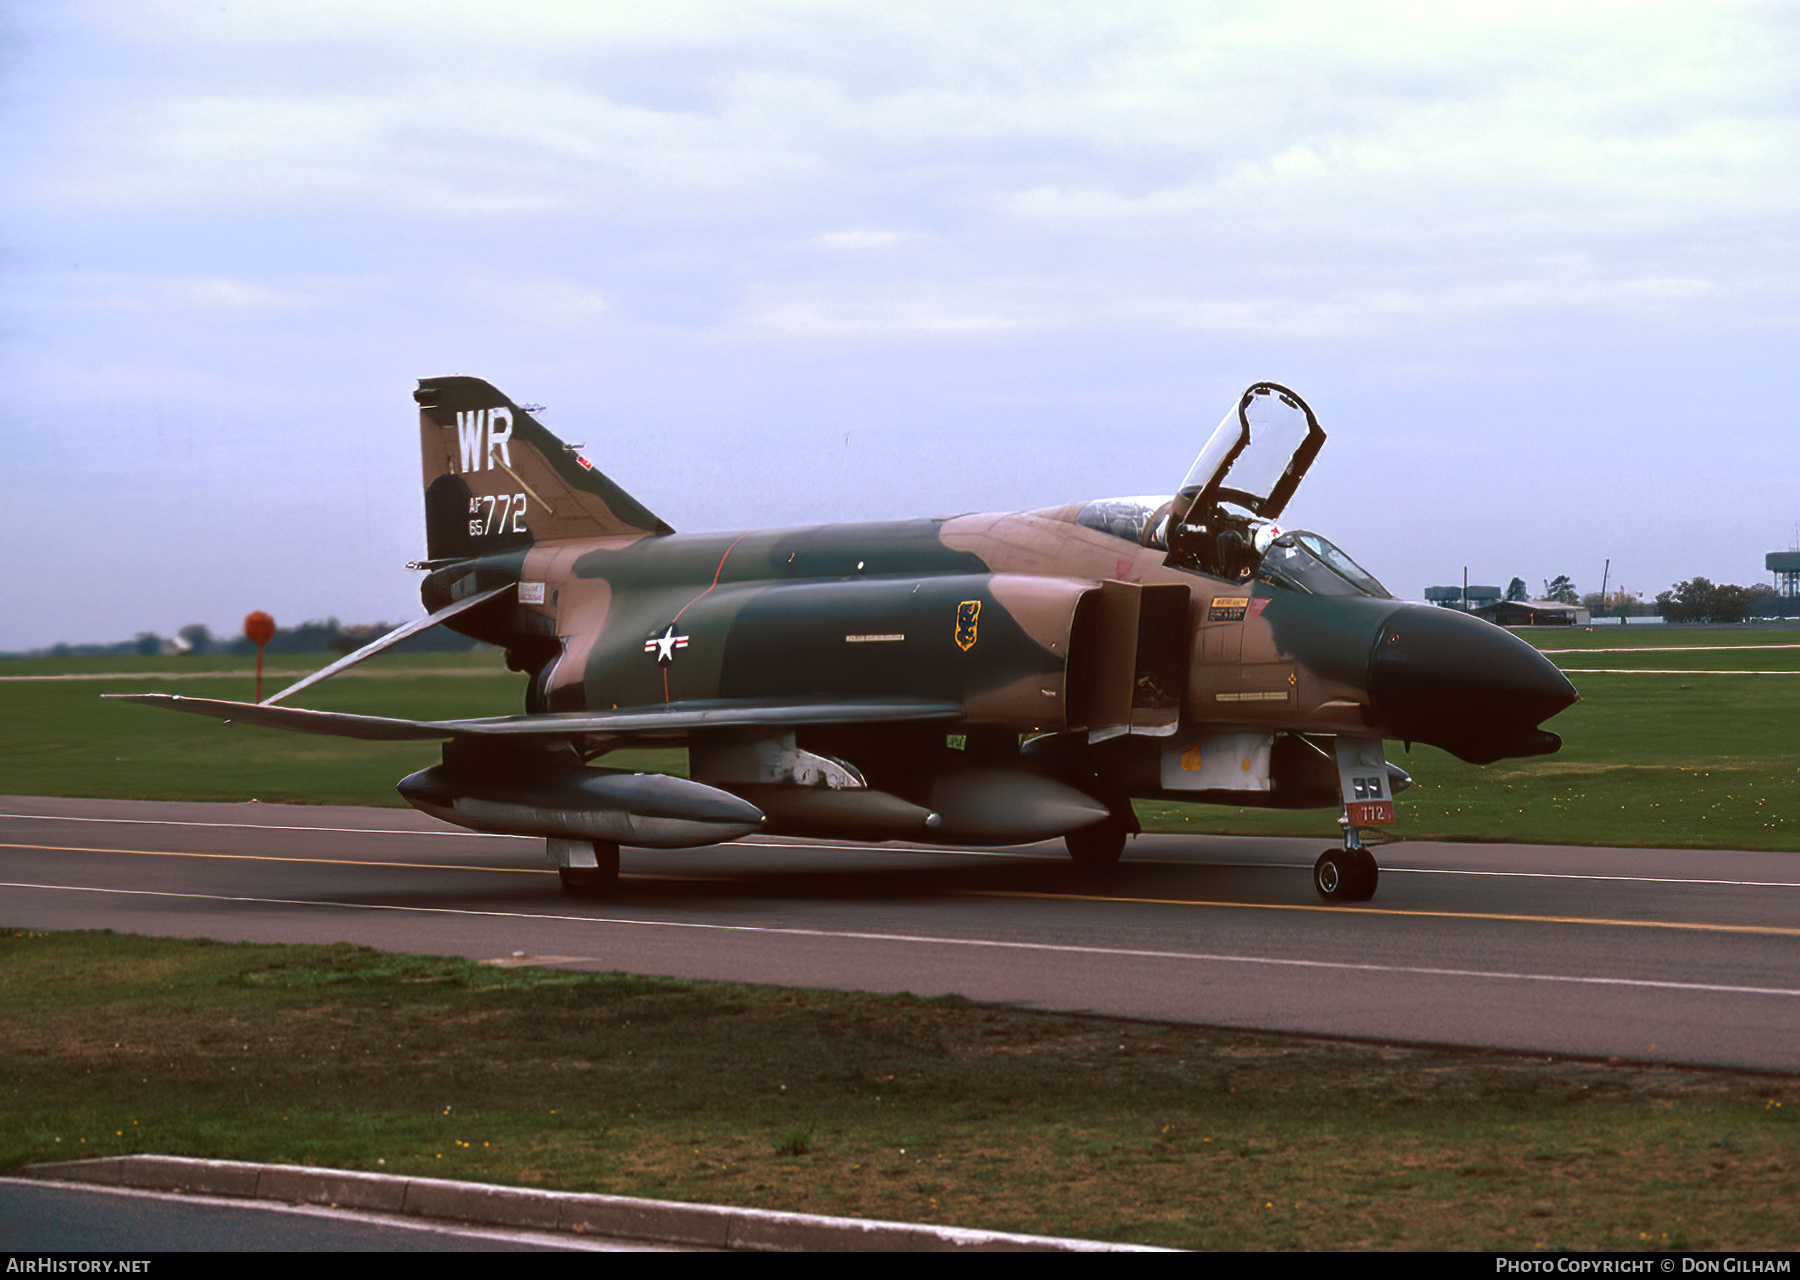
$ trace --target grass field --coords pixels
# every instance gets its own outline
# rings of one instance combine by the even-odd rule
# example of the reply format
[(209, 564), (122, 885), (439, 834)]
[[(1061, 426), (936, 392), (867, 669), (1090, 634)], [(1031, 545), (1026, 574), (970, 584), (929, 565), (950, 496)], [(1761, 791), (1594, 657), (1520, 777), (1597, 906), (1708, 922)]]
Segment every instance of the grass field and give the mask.
[(1533, 1059), (1477, 1051), (1364, 1045), (1020, 1012), (967, 1003), (495, 967), (341, 947), (276, 947), (0, 930), (0, 1174), (31, 1161), (139, 1151), (316, 1165), (1202, 1248), (1239, 1249), (1790, 1249), (1800, 1246), (1800, 1081), (1737, 1073)]
[[(79, 657), (25, 657), (0, 660), (0, 676), (84, 676), (125, 673), (150, 675), (160, 678), (186, 678), (209, 672), (243, 672), (248, 678), (254, 675), (255, 655), (214, 654), (210, 655), (182, 655)], [(353, 677), (380, 676), (398, 671), (478, 672), (505, 673), (504, 652), (492, 646), (481, 645), (463, 652), (386, 653), (353, 669)], [(342, 656), (335, 653), (269, 655), (265, 659), (265, 677), (274, 672), (302, 673), (316, 670)], [(246, 680), (241, 696), (249, 697), (254, 680)], [(273, 693), (281, 684), (267, 686), (264, 694)]]
[[(0, 793), (122, 798), (403, 806), (393, 784), (407, 774), (437, 763), (439, 751), (433, 742), (371, 742), (226, 725), (210, 719), (102, 700), (101, 694), (150, 691), (246, 701), (252, 697), (252, 660), (208, 657), (35, 659), (0, 665), (0, 674), (82, 678), (0, 682)], [(415, 719), (517, 714), (523, 707), (524, 676), (507, 671), (499, 651), (487, 648), (464, 654), (387, 655), (305, 692), (300, 704), (323, 709)], [(607, 762), (616, 767), (685, 768), (684, 752), (616, 752)], [(310, 655), (271, 660), (267, 667), (294, 672), (314, 671), (337, 655)], [(265, 695), (290, 681), (265, 678)], [(208, 675), (225, 669), (244, 674)]]
[[(1396, 836), (1414, 839), (1584, 843), (1687, 848), (1800, 849), (1800, 648), (1761, 647), (1800, 644), (1800, 631), (1602, 628), (1591, 632), (1546, 628), (1525, 634), (1544, 649), (1629, 650), (1554, 654), (1584, 695), (1582, 701), (1549, 723), (1566, 741), (1558, 754), (1476, 768), (1429, 747), (1389, 751), (1418, 783), (1400, 797)], [(437, 760), (430, 743), (367, 743), (231, 726), (98, 699), (98, 694), (156, 688), (213, 697), (248, 698), (247, 676), (165, 678), (249, 659), (38, 659), (0, 664), (0, 675), (103, 675), (107, 669), (160, 676), (0, 683), (0, 793), (395, 805), (394, 781)], [(413, 717), (513, 714), (521, 707), (523, 677), (505, 672), (494, 650), (470, 654), (385, 657), (307, 692), (303, 703), (328, 709)], [(1139, 805), (1148, 830), (1334, 836), (1330, 811), (1275, 811), (1157, 803)], [(616, 752), (608, 765), (681, 770), (682, 752)], [(306, 663), (283, 660), (290, 670), (320, 665), (325, 654)]]
[[(1388, 744), (1389, 758), (1413, 774), (1417, 784), (1399, 796), (1396, 836), (1408, 839), (1588, 844), (1679, 848), (1800, 849), (1800, 631), (1597, 628), (1592, 632), (1544, 628), (1523, 633), (1569, 674), (1583, 700), (1546, 724), (1565, 741), (1556, 755), (1470, 766), (1432, 747)], [(1331, 814), (1170, 805), (1141, 805), (1149, 829), (1331, 836)], [(1650, 652), (1678, 645), (1688, 652)]]

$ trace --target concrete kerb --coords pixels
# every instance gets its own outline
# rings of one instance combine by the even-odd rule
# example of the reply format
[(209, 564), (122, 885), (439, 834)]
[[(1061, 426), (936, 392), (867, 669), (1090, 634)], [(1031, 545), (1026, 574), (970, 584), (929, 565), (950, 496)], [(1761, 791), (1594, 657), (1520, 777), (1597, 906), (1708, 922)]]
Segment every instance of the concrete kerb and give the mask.
[(155, 1155), (134, 1155), (37, 1164), (25, 1168), (22, 1175), (36, 1179), (283, 1202), (522, 1229), (548, 1230), (702, 1248), (754, 1251), (1135, 1251), (1142, 1247), (936, 1226), (831, 1217), (591, 1194), (565, 1193), (427, 1178)]

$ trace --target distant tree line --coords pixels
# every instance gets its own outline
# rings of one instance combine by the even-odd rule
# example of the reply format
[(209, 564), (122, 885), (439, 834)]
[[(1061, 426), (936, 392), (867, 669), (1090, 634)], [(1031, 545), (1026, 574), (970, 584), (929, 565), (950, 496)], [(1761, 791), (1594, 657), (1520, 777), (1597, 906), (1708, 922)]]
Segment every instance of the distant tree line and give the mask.
[[(140, 632), (133, 639), (109, 644), (60, 644), (19, 656), (81, 657), (102, 656), (152, 656), (171, 652), (195, 655), (253, 655), (256, 647), (244, 636), (216, 637), (205, 624), (195, 623), (180, 628), (172, 641), (150, 631)], [(266, 649), (269, 655), (333, 653), (348, 654), (377, 638), (400, 624), (342, 625), (335, 617), (278, 629)], [(477, 646), (478, 642), (442, 627), (433, 627), (396, 645), (392, 652), (464, 652)]]
[(1644, 600), (1641, 593), (1630, 592), (1623, 589), (1614, 589), (1606, 593), (1604, 597), (1598, 592), (1589, 592), (1580, 596), (1579, 603), (1595, 617), (1626, 617), (1653, 616), (1657, 612), (1655, 604)]
[(1731, 584), (1715, 584), (1703, 577), (1696, 577), (1677, 584), (1656, 596), (1657, 611), (1666, 621), (1724, 623), (1743, 622), (1750, 618), (1780, 617), (1789, 612), (1790, 604), (1771, 586), (1760, 584), (1748, 587)]
[(1645, 602), (1639, 594), (1621, 590), (1608, 592), (1604, 599), (1597, 592), (1579, 596), (1579, 601), (1594, 617), (1659, 616), (1668, 622), (1735, 623), (1755, 618), (1783, 617), (1792, 611), (1792, 605), (1772, 586), (1760, 583), (1747, 587), (1734, 584), (1715, 584), (1703, 577), (1694, 577), (1657, 594), (1652, 602)]
[[(1603, 596), (1599, 591), (1580, 594), (1566, 573), (1544, 581), (1542, 599), (1585, 607), (1593, 617), (1660, 616), (1668, 622), (1735, 623), (1751, 619), (1784, 617), (1793, 612), (1793, 604), (1771, 585), (1715, 584), (1702, 576), (1687, 580), (1657, 594), (1653, 601), (1644, 600), (1642, 594), (1614, 588)], [(1524, 579), (1514, 576), (1505, 591), (1506, 601), (1523, 601), (1528, 598)]]

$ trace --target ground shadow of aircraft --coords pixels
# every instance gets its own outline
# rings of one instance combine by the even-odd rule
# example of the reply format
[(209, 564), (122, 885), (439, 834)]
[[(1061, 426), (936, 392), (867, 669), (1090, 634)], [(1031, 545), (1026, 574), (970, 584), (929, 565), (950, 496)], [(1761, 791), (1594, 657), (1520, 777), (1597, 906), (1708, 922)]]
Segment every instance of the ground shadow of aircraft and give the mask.
[[(425, 378), (418, 387), (427, 533), (422, 617), (258, 704), (141, 693), (118, 697), (243, 723), (365, 739), (443, 739), (442, 761), (399, 782), (400, 794), (423, 811), (476, 830), (542, 837), (568, 891), (602, 895), (617, 882), (619, 844), (667, 849), (727, 841), (754, 831), (832, 839), (1002, 845), (1060, 837), (1078, 865), (1112, 865), (1137, 827), (1132, 798), (1337, 810), (1341, 842), (1317, 858), (1313, 884), (1327, 901), (1366, 901), (1379, 877), (1365, 834), (1394, 820), (1393, 795), (1411, 780), (1384, 758), (1383, 739), (1430, 743), (1476, 764), (1555, 751), (1561, 739), (1538, 726), (1578, 698), (1565, 676), (1523, 640), (1466, 614), (1400, 601), (1325, 537), (1276, 523), (1326, 438), (1309, 406), (1273, 383), (1252, 385), (1221, 422), (1173, 497), (1104, 499), (1028, 512), (733, 533), (677, 534), (526, 411), (477, 377)], [(502, 647), (530, 680), (523, 715), (437, 722), (361, 716), (277, 705), (301, 690), (436, 624)], [(622, 746), (686, 746), (689, 778), (591, 765)]]

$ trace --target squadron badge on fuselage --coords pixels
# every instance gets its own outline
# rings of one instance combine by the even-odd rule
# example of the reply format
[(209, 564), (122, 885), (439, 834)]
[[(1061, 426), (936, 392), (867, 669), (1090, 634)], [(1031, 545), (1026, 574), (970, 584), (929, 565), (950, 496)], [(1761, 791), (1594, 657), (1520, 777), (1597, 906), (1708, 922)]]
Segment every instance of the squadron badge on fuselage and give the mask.
[(972, 648), (977, 641), (978, 620), (981, 604), (979, 600), (961, 602), (957, 609), (955, 639), (960, 649), (966, 651)]

